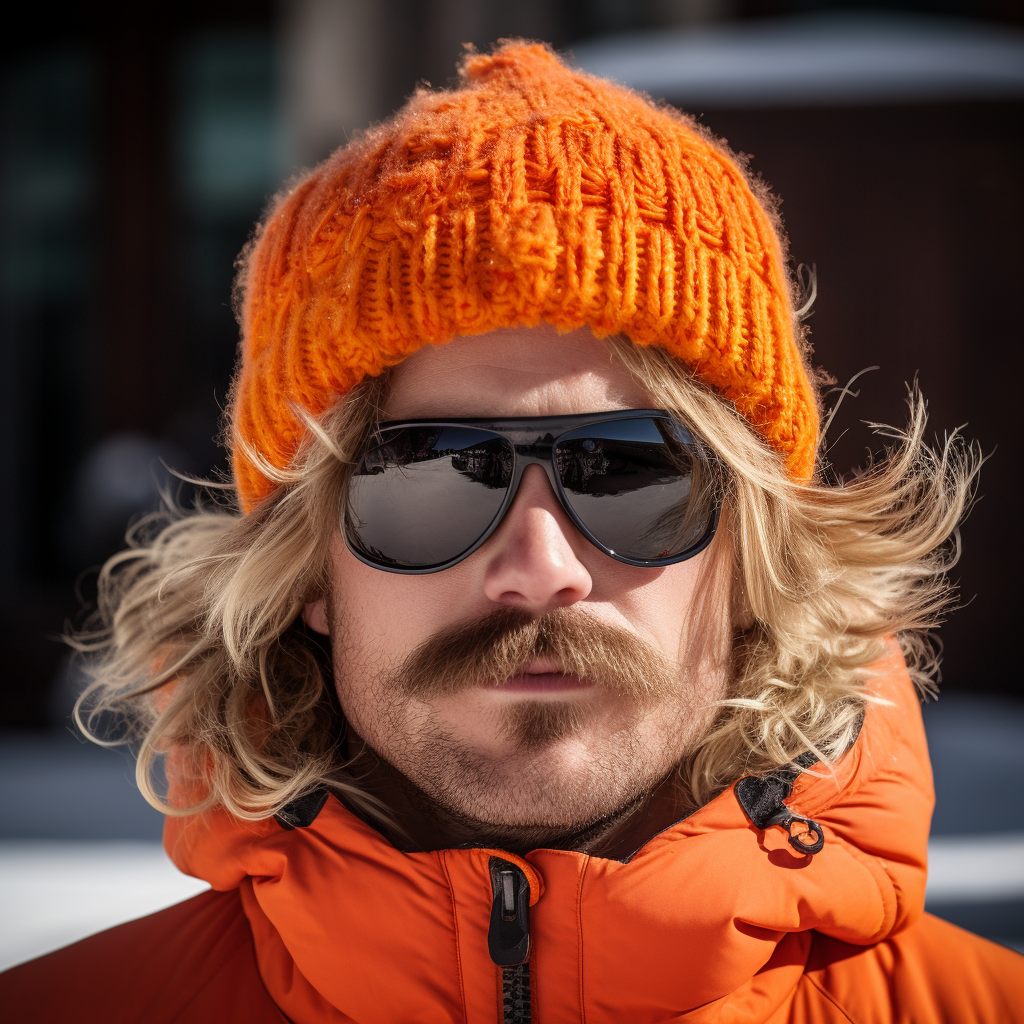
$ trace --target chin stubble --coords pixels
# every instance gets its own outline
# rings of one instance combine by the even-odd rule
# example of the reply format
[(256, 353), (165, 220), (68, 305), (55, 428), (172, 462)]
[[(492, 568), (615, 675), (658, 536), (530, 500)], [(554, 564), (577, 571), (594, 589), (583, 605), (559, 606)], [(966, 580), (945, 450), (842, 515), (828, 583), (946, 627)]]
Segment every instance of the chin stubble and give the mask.
[[(377, 692), (391, 695), (377, 710), (387, 724), (383, 734), (398, 742), (374, 751), (454, 820), (479, 825), (478, 834), (549, 836), (586, 829), (636, 801), (662, 775), (682, 744), (683, 722), (658, 736), (658, 751), (641, 747), (637, 724), (656, 705), (680, 696), (680, 669), (648, 642), (628, 630), (601, 622), (574, 606), (537, 617), (516, 609), (502, 609), (476, 621), (439, 632), (420, 645), (383, 680)], [(590, 762), (575, 764), (570, 774), (558, 769), (548, 754), (560, 741), (584, 736), (600, 716), (586, 690), (578, 698), (569, 693), (554, 699), (518, 698), (497, 710), (496, 731), (516, 754), (497, 760), (480, 752), (445, 728), (432, 709), (433, 698), (453, 695), (480, 686), (498, 686), (541, 657), (558, 671), (576, 676), (615, 695), (616, 728)], [(411, 731), (410, 710), (419, 721)]]

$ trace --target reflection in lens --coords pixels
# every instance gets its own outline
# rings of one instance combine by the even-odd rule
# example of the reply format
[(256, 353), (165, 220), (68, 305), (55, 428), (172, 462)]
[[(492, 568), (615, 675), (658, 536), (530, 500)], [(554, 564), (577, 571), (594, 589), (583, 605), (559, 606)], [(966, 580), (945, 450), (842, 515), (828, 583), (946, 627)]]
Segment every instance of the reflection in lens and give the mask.
[(568, 503), (587, 529), (602, 545), (621, 556), (639, 561), (655, 561), (681, 554), (697, 545), (706, 535), (714, 514), (716, 489), (697, 445), (685, 430), (667, 419), (637, 418), (592, 425), (564, 434), (555, 448), (554, 461)]
[(472, 427), (430, 425), (388, 431), (380, 442), (366, 452), (350, 480), (345, 516), (345, 535), (353, 549), (376, 563), (399, 568), (425, 568), (446, 563), (463, 553), (483, 535), (500, 510), (512, 477), (514, 455), (510, 443), (498, 434)]

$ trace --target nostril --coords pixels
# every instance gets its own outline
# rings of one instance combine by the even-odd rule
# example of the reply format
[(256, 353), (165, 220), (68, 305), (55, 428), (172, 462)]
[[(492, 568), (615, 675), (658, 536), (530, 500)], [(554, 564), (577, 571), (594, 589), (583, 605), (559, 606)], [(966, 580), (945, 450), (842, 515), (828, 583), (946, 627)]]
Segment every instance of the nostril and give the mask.
[(586, 588), (569, 586), (562, 588), (550, 596), (538, 595), (532, 598), (528, 594), (515, 590), (505, 590), (497, 597), (496, 602), (500, 604), (512, 606), (520, 605), (533, 607), (544, 606), (549, 609), (569, 606), (586, 597)]

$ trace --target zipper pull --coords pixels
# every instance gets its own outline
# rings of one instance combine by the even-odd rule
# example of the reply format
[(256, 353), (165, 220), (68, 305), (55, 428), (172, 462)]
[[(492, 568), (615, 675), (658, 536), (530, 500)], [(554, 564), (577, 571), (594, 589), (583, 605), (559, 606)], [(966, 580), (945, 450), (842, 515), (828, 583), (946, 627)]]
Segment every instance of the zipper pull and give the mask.
[(524, 964), (528, 959), (530, 952), (529, 907), (530, 899), (530, 887), (525, 873), (515, 864), (497, 857), (490, 857), (489, 865), (493, 896), (488, 936), (488, 948), (491, 959), (497, 966), (508, 967)]
[(814, 820), (794, 813), (783, 805), (783, 809), (778, 812), (768, 819), (766, 827), (779, 826), (787, 832), (790, 845), (799, 852), (805, 854), (813, 854), (818, 852), (824, 847), (824, 836), (820, 826)]

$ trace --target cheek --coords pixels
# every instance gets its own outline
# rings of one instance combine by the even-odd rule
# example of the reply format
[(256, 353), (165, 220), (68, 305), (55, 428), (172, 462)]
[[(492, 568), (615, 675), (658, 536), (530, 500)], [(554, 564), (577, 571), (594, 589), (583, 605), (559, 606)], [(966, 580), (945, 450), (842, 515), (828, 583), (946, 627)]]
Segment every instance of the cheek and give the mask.
[(446, 579), (447, 573), (418, 576), (391, 573), (368, 566), (352, 556), (339, 538), (332, 547), (333, 572), (332, 589), (332, 633), (339, 690), (358, 687), (396, 666), (420, 644), (452, 621), (453, 609), (457, 608), (453, 586), (457, 581)]
[(367, 649), (385, 644), (389, 646), (402, 645), (404, 632), (415, 632), (415, 610), (408, 605), (404, 585), (407, 577), (372, 568), (359, 561), (342, 546), (340, 550), (332, 550), (334, 567), (332, 594), (336, 627), (344, 634), (346, 645), (352, 648), (352, 655), (359, 655)]
[(679, 660), (684, 665), (703, 658), (695, 649), (710, 645), (718, 651), (730, 636), (728, 589), (714, 562), (704, 552), (693, 558), (657, 571), (657, 575), (629, 592), (627, 616), (668, 656)]

